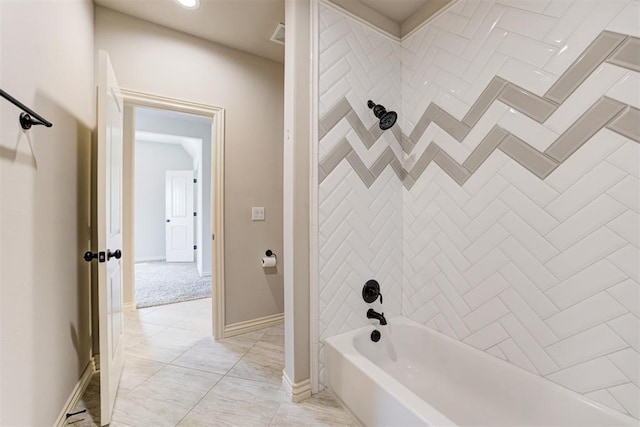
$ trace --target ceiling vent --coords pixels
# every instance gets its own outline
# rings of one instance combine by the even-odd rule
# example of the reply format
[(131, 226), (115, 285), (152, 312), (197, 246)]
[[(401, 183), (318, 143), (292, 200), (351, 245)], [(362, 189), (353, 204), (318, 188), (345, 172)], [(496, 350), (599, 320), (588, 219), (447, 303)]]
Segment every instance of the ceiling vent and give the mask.
[(285, 25), (281, 23), (279, 23), (275, 29), (270, 39), (273, 42), (283, 45), (285, 44)]

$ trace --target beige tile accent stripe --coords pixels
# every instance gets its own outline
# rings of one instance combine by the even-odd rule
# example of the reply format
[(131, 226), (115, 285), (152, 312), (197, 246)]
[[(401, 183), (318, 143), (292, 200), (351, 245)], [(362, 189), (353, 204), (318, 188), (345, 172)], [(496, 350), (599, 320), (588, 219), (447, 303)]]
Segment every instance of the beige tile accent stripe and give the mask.
[[(495, 125), (461, 166), (434, 142), (430, 143), (410, 171), (406, 171), (392, 150), (388, 147), (368, 169), (344, 137), (320, 163), (319, 182), (323, 181), (342, 160), (346, 159), (369, 188), (387, 166), (391, 167), (409, 190), (432, 161), (437, 164), (460, 185), (464, 184), (467, 180), (495, 150), (499, 149), (543, 180), (604, 126), (640, 143), (640, 110), (605, 96), (596, 102), (564, 133), (542, 153), (502, 128)], [(499, 100), (541, 124), (579, 87), (598, 66), (606, 61), (633, 70), (640, 71), (640, 39), (604, 30), (545, 94), (541, 97), (499, 77), (494, 77), (461, 121), (433, 103), (429, 105), (409, 136), (404, 135), (399, 125), (392, 127), (392, 133), (405, 153), (410, 153), (431, 123), (435, 123), (461, 143), (494, 101)], [(371, 148), (384, 132), (375, 124), (368, 130), (347, 100), (345, 97), (320, 119), (319, 134), (320, 140), (345, 117), (367, 148)]]

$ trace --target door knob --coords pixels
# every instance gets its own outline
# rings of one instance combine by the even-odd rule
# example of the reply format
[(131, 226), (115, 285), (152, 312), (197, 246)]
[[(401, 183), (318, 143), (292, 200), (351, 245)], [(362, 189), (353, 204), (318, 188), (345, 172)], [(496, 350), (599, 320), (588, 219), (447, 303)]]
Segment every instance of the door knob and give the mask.
[(87, 262), (90, 262), (94, 260), (94, 259), (98, 259), (99, 262), (105, 262), (105, 252), (94, 252), (88, 251), (83, 255), (83, 259)]
[(166, 222), (169, 223), (172, 221), (170, 219), (166, 219)]
[(107, 251), (107, 260), (109, 260), (113, 257), (117, 258), (115, 259), (120, 259), (122, 255), (122, 253), (120, 249), (118, 249), (113, 252), (110, 250)]

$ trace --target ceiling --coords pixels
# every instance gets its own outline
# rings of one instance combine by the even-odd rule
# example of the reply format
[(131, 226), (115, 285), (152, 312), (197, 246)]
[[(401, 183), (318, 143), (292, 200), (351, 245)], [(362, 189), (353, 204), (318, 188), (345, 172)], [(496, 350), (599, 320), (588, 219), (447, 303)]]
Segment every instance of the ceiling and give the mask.
[(284, 62), (284, 46), (269, 40), (277, 25), (284, 22), (284, 0), (200, 0), (200, 7), (194, 10), (186, 9), (177, 4), (175, 0), (94, 0), (98, 5), (201, 38), (282, 63)]
[(405, 21), (410, 16), (425, 5), (430, 0), (358, 0), (362, 3), (390, 19), (397, 22), (399, 24)]
[[(200, 0), (200, 7), (196, 9), (186, 9), (177, 4), (175, 0), (94, 0), (98, 5), (207, 40), (269, 59), (284, 64), (284, 46), (269, 40), (277, 25), (284, 22), (284, 0)], [(349, 2), (362, 4), (400, 25), (431, 0), (342, 0), (342, 3)]]

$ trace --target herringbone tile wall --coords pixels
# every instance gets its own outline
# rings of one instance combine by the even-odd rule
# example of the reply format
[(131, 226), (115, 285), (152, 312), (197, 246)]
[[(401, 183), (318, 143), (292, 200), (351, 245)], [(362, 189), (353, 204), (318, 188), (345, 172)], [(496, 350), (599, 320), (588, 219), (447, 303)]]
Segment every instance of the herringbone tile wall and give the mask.
[[(347, 161), (342, 161), (319, 186), (319, 249), (320, 360), (319, 373), (323, 379), (323, 343), (325, 338), (369, 324), (366, 314), (368, 307), (361, 298), (361, 291), (366, 280), (375, 278), (384, 284), (384, 311), (387, 316), (401, 315), (402, 249), (402, 184), (390, 168), (386, 169), (369, 189)], [(366, 105), (368, 99), (390, 106), (400, 106), (400, 44), (328, 7), (320, 6), (320, 117), (324, 116), (330, 108), (346, 97), (362, 122), (369, 128), (376, 119)], [(388, 146), (400, 154), (401, 148), (391, 134), (382, 135), (369, 150), (347, 120), (343, 120), (319, 141), (320, 160), (345, 137), (368, 168)]]
[[(461, 187), (433, 162), (410, 190), (403, 190), (403, 313), (411, 318), (636, 418), (640, 418), (640, 330), (639, 253), (640, 227), (640, 144), (603, 128), (543, 181), (498, 150)], [(640, 3), (633, 1), (462, 1), (402, 43), (403, 131), (409, 134), (431, 101), (460, 120), (495, 75), (541, 96), (604, 29), (640, 37)], [(497, 124), (542, 152), (603, 95), (640, 108), (640, 73), (610, 64), (603, 64), (542, 124), (496, 100), (475, 127), (484, 132), (472, 132), (460, 143), (434, 124), (429, 140), (422, 139), (404, 159), (403, 167), (408, 170), (432, 140), (461, 164), (491, 127)]]
[[(359, 296), (362, 283), (371, 276), (379, 279), (385, 292), (385, 311), (406, 316), (629, 415), (640, 419), (640, 143), (603, 127), (543, 180), (500, 150), (495, 150), (461, 186), (434, 161), (409, 186), (388, 166), (368, 189), (347, 158), (327, 174), (320, 184), (320, 269), (321, 339), (363, 325), (366, 308)], [(481, 0), (458, 0), (449, 10), (399, 44), (329, 8), (321, 7), (320, 118), (345, 97), (368, 129), (375, 123), (364, 103), (369, 98), (397, 109), (403, 134), (411, 135), (431, 102), (461, 121), (495, 76), (542, 97), (604, 30), (640, 38), (640, 2), (633, 0)], [(603, 62), (545, 121), (537, 121), (496, 99), (466, 136), (457, 139), (432, 121), (405, 153), (388, 131), (368, 150), (348, 120), (342, 120), (320, 139), (320, 163), (344, 137), (368, 169), (388, 146), (409, 172), (432, 142), (461, 165), (495, 125), (542, 153), (603, 96), (640, 109), (640, 69)]]

